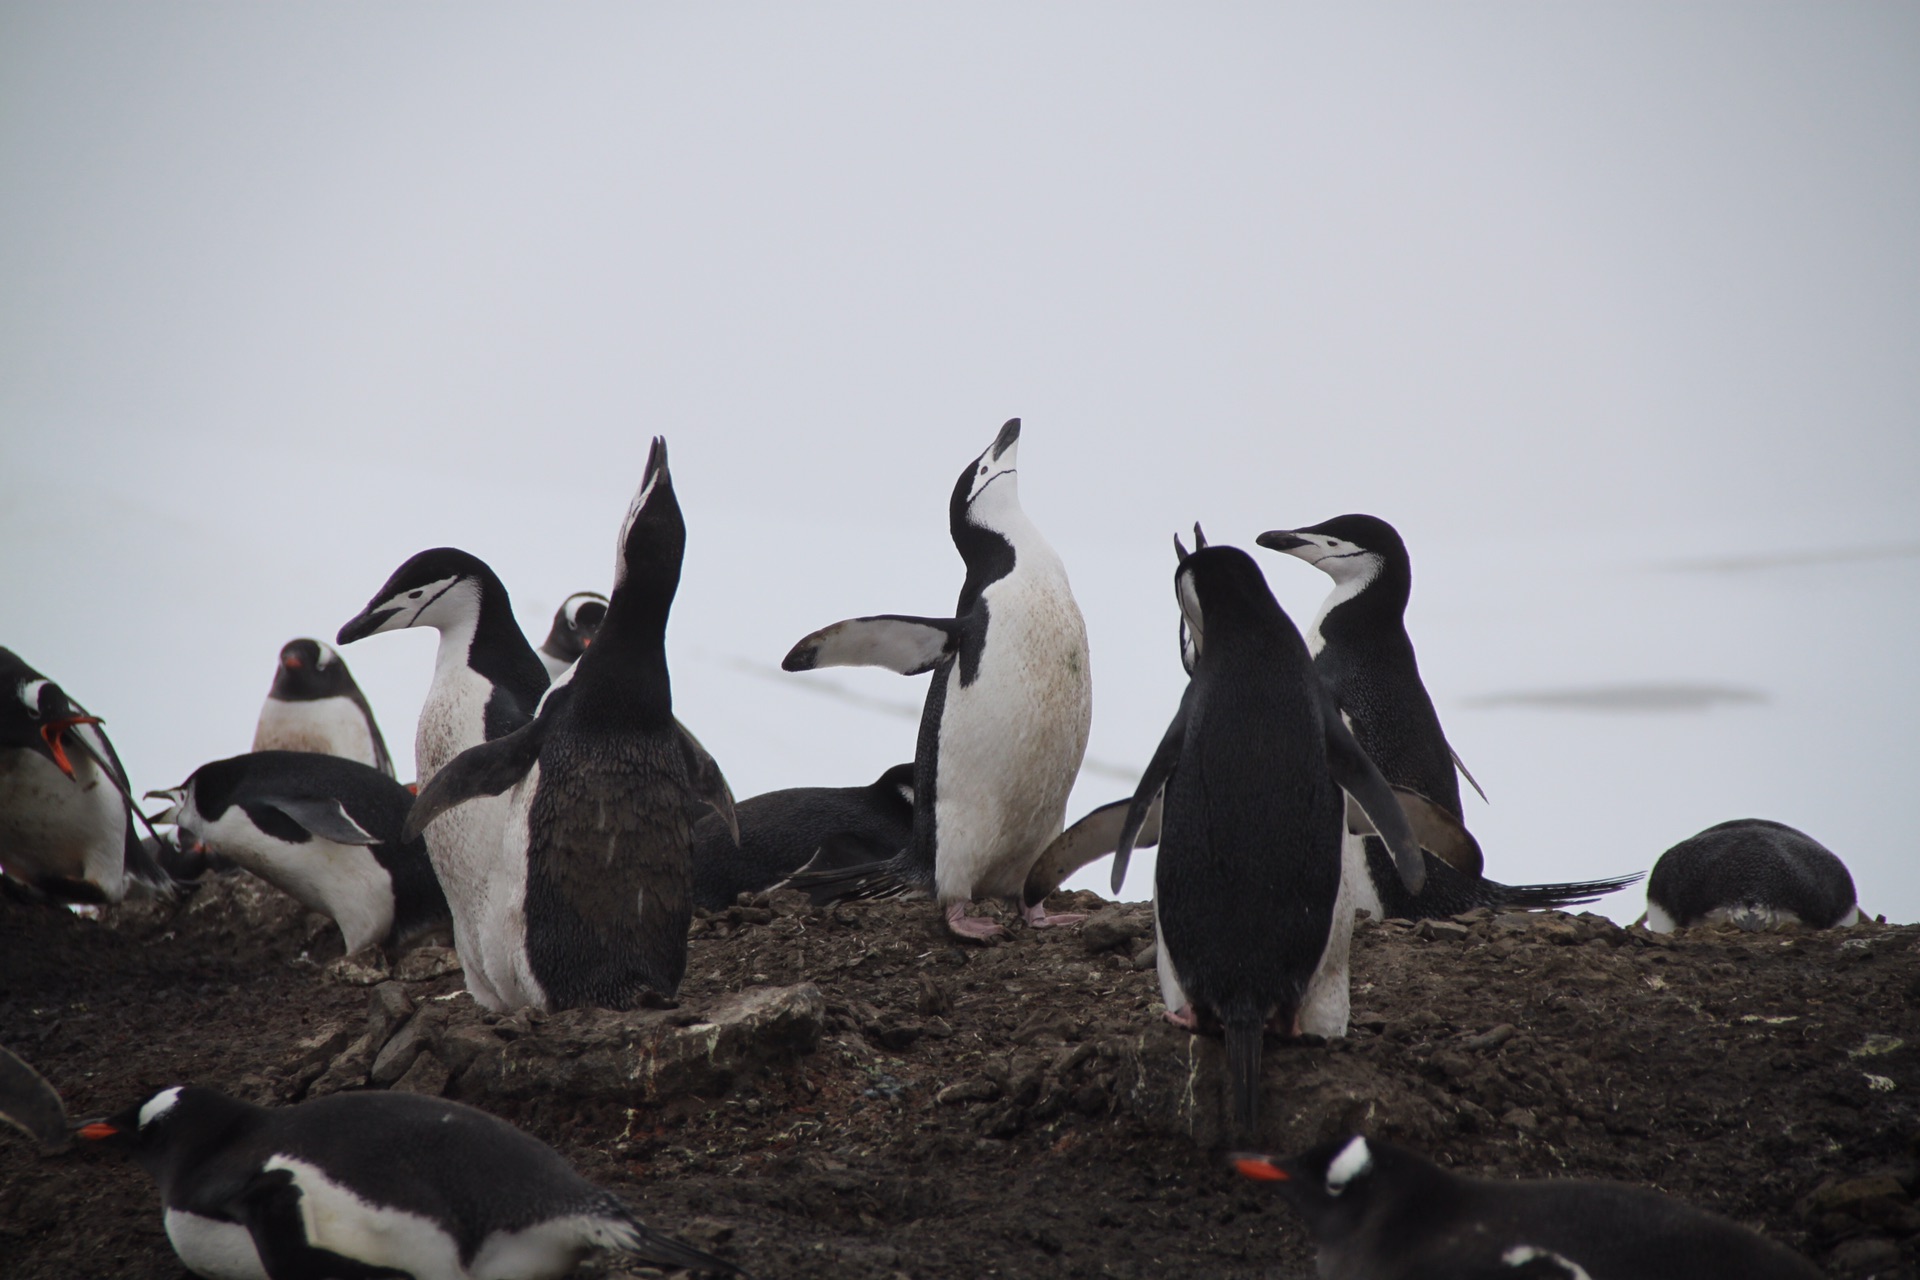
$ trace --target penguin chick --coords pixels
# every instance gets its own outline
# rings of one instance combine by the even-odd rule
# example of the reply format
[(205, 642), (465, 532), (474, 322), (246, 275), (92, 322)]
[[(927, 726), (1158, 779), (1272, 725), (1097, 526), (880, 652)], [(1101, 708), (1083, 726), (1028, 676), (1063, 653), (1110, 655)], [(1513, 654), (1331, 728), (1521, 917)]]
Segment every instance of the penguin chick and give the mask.
[(273, 683), (261, 711), (252, 747), (253, 752), (274, 750), (303, 751), (338, 756), (374, 767), (390, 778), (396, 777), (395, 767), (368, 702), (335, 648), (323, 642), (304, 638), (291, 641), (281, 649)]
[(551, 679), (556, 679), (581, 656), (592, 641), (606, 613), (607, 597), (591, 591), (582, 591), (569, 596), (556, 612), (548, 636), (537, 651)]
[(176, 825), (185, 848), (227, 858), (337, 923), (349, 954), (376, 943), (395, 950), (434, 930), (451, 927), (449, 906), (420, 839), (404, 840), (400, 832), (413, 798), (406, 788), (370, 766), (340, 757), (306, 752), (268, 750), (204, 764), (176, 789), (147, 793), (170, 806), (154, 820)]
[(313, 1277), (406, 1275), (416, 1280), (544, 1280), (564, 1276), (595, 1250), (612, 1250), (660, 1267), (737, 1276), (740, 1268), (641, 1224), (624, 1201), (586, 1181), (552, 1148), (485, 1112), (448, 1100), (387, 1091), (335, 1094), (280, 1108), (261, 1108), (201, 1087), (176, 1086), (77, 1131), (79, 1138), (128, 1155), (159, 1183), (166, 1232), (183, 1265), (203, 1277), (308, 1280)]
[(694, 906), (715, 910), (734, 905), (740, 893), (757, 893), (780, 885), (829, 840), (846, 849), (849, 860), (868, 863), (895, 855), (911, 839), (913, 816), (913, 764), (892, 766), (870, 785), (844, 788), (812, 787), (779, 790), (739, 801), (736, 807), (740, 839), (737, 847), (721, 815), (708, 812), (695, 824), (693, 852)]
[(1557, 1280), (1814, 1280), (1822, 1273), (1788, 1249), (1738, 1225), (1658, 1192), (1615, 1182), (1570, 1179), (1506, 1180), (1472, 1178), (1448, 1171), (1412, 1151), (1373, 1138), (1337, 1138), (1290, 1160), (1261, 1155), (1233, 1157), (1234, 1166), (1246, 1177), (1271, 1183), (1304, 1219), (1319, 1248), (1318, 1274), (1326, 1280), (1491, 1280), (1495, 1277), (1553, 1277)]
[(1843, 862), (1818, 842), (1790, 826), (1762, 819), (1738, 819), (1715, 825), (1667, 850), (1655, 865), (1648, 883), (1647, 929), (1662, 933), (1700, 923), (1732, 922), (1745, 931), (1763, 930), (1794, 922), (1813, 928), (1847, 927), (1860, 921), (1853, 880)]

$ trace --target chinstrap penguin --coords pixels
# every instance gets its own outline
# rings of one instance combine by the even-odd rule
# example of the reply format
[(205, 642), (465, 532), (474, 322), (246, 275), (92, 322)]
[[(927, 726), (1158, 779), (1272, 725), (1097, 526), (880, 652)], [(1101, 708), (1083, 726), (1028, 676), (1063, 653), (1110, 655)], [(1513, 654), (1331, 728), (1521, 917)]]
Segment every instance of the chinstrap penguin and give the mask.
[(1082, 916), (1048, 917), (1042, 906), (1021, 901), (1028, 872), (1048, 845), (1063, 832), (1066, 803), (1084, 755), (1091, 720), (1091, 678), (1085, 627), (1061, 561), (1020, 507), (1016, 463), (1021, 420), (1013, 418), (958, 478), (949, 502), (950, 533), (967, 571), (952, 618), (882, 615), (839, 622), (801, 639), (781, 664), (790, 672), (837, 665), (877, 665), (909, 675), (932, 672), (915, 754), (913, 836), (905, 851), (884, 862), (848, 866), (824, 858), (792, 883), (813, 890), (925, 892), (936, 898), (953, 933), (982, 940), (1002, 931), (992, 919), (968, 915), (969, 903), (989, 897), (1014, 901), (1030, 925), (1077, 922)]
[(1319, 1248), (1318, 1274), (1326, 1280), (1491, 1280), (1495, 1277), (1567, 1280), (1815, 1280), (1822, 1272), (1788, 1249), (1726, 1219), (1650, 1189), (1615, 1182), (1568, 1179), (1508, 1180), (1474, 1178), (1453, 1173), (1409, 1150), (1382, 1141), (1356, 1136), (1332, 1140), (1292, 1159), (1240, 1155), (1232, 1160), (1243, 1176), (1272, 1184), (1304, 1219)]
[(371, 708), (336, 649), (322, 641), (304, 638), (291, 641), (282, 648), (272, 685), (259, 717), (252, 747), (253, 752), (276, 750), (313, 752), (341, 757), (373, 767), (390, 778), (397, 777), (395, 768)]
[(413, 798), (406, 788), (370, 766), (340, 756), (268, 750), (204, 764), (177, 788), (147, 793), (170, 806), (152, 820), (177, 826), (183, 848), (227, 858), (337, 922), (349, 954), (376, 943), (396, 950), (432, 931), (451, 928), (449, 907), (421, 840), (402, 840), (401, 830)]
[(585, 591), (570, 595), (556, 611), (548, 636), (537, 651), (551, 678), (556, 679), (581, 656), (592, 641), (606, 613), (607, 597), (595, 592)]
[(1162, 807), (1154, 896), (1159, 975), (1169, 1021), (1189, 1031), (1224, 1029), (1238, 1132), (1256, 1132), (1262, 1036), (1269, 1027), (1284, 1035), (1343, 1035), (1348, 1017), (1347, 947), (1352, 925), (1351, 886), (1340, 855), (1348, 796), (1387, 840), (1410, 891), (1418, 892), (1424, 872), (1419, 850), (1396, 795), (1350, 734), (1313, 667), (1304, 644), (1251, 558), (1237, 547), (1215, 546), (1183, 555), (1174, 580), (1194, 665), (1177, 713), (1143, 774), (1120, 834), (1112, 873), (1116, 893), (1136, 836), (1158, 798)]
[(182, 1264), (210, 1280), (287, 1280), (404, 1275), (416, 1280), (544, 1280), (564, 1276), (595, 1250), (613, 1250), (665, 1268), (737, 1276), (738, 1267), (643, 1225), (623, 1201), (583, 1179), (554, 1149), (485, 1112), (452, 1101), (396, 1092), (339, 1093), (281, 1108), (261, 1108), (203, 1087), (166, 1088), (116, 1115), (79, 1127), (77, 1137), (130, 1156), (159, 1183), (166, 1232)]
[(0, 648), (0, 867), (30, 898), (78, 903), (118, 902), (136, 887), (149, 894), (171, 894), (175, 884), (140, 839), (136, 809), (124, 770), (98, 719), (7, 648)]
[(735, 805), (740, 837), (737, 848), (723, 819), (712, 812), (701, 817), (693, 830), (694, 906), (717, 910), (734, 904), (741, 893), (757, 893), (776, 886), (810, 859), (826, 840), (842, 846), (847, 862), (871, 862), (893, 856), (911, 840), (913, 817), (913, 764), (890, 767), (873, 783), (859, 787), (804, 787), (779, 790), (741, 800)]
[(1790, 826), (1762, 819), (1738, 819), (1714, 825), (1668, 849), (1658, 860), (1648, 881), (1647, 929), (1662, 933), (1700, 923), (1732, 923), (1744, 930), (1763, 930), (1794, 922), (1812, 928), (1849, 927), (1860, 920), (1853, 881), (1843, 862), (1818, 842)]
[(461, 754), (423, 787), (405, 826), (409, 834), (478, 796), (505, 796), (488, 868), (489, 908), (473, 959), (485, 966), (501, 1007), (564, 1009), (586, 1004), (618, 1009), (674, 995), (684, 973), (692, 908), (691, 831), (703, 805), (718, 810), (738, 843), (732, 798), (716, 762), (674, 718), (664, 636), (679, 581), (686, 534), (662, 439), (656, 437), (616, 546), (615, 585), (596, 640), (541, 703), (536, 719), (522, 729)]

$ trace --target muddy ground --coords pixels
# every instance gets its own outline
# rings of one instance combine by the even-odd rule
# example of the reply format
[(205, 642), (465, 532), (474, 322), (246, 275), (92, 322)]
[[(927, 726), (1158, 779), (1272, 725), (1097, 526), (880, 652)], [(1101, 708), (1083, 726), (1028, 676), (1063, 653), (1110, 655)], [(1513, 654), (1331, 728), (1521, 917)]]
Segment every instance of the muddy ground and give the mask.
[[(679, 1012), (499, 1018), (479, 1013), (430, 951), (386, 975), (337, 959), (337, 933), (238, 873), (176, 908), (118, 908), (103, 920), (0, 903), (0, 1038), (58, 1085), (76, 1117), (109, 1112), (165, 1084), (197, 1082), (269, 1103), (379, 1081), (471, 1100), (529, 1129), (640, 1207), (648, 1221), (731, 1257), (761, 1277), (1310, 1277), (1311, 1246), (1268, 1189), (1229, 1176), (1217, 1154), (1219, 1050), (1162, 1025), (1142, 906), (1108, 910), (1087, 928), (1013, 932), (1000, 946), (955, 946), (925, 903), (854, 904), (816, 911), (791, 894), (698, 921)], [(1867, 924), (1843, 931), (1752, 936), (1706, 928), (1663, 939), (1592, 917), (1478, 915), (1451, 922), (1365, 924), (1356, 932), (1352, 1035), (1324, 1045), (1268, 1047), (1264, 1122), (1270, 1143), (1295, 1147), (1356, 1122), (1464, 1169), (1495, 1175), (1592, 1175), (1650, 1184), (1764, 1230), (1839, 1275), (1920, 1278), (1920, 927)], [(92, 1151), (42, 1155), (13, 1130), (0, 1130), (0, 1272), (13, 1279), (182, 1276), (163, 1234), (155, 1187), (138, 1169)], [(769, 988), (783, 1022), (745, 1023), (725, 1053), (649, 1075), (636, 1062), (679, 1052), (730, 992)], [(632, 1275), (609, 1260), (582, 1274)]]

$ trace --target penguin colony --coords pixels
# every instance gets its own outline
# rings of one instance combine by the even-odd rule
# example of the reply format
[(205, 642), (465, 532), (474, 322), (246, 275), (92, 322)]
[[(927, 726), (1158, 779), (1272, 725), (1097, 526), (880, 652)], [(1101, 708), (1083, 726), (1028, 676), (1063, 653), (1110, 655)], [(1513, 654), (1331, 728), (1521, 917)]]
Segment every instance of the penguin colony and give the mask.
[[(949, 495), (948, 529), (966, 570), (952, 615), (870, 614), (810, 632), (783, 659), (786, 671), (866, 664), (929, 679), (913, 758), (866, 785), (794, 787), (735, 802), (719, 765), (674, 713), (664, 640), (688, 536), (662, 439), (656, 438), (617, 536), (611, 591), (569, 595), (537, 652), (516, 623), (505, 583), (471, 553), (443, 547), (410, 556), (336, 636), (341, 646), (410, 626), (440, 633), (433, 678), (415, 730), (416, 795), (401, 785), (370, 706), (333, 646), (300, 638), (283, 647), (249, 754), (203, 764), (143, 816), (99, 719), (8, 649), (0, 655), (0, 889), (30, 903), (92, 903), (183, 891), (182, 882), (223, 860), (264, 878), (337, 923), (349, 952), (450, 934), (472, 998), (493, 1011), (670, 1004), (685, 972), (690, 913), (786, 883), (825, 903), (844, 896), (929, 897), (956, 938), (983, 942), (1004, 930), (972, 905), (1001, 899), (1031, 928), (1074, 924), (1043, 901), (1076, 869), (1111, 854), (1117, 893), (1132, 849), (1158, 844), (1153, 910), (1165, 1018), (1191, 1033), (1224, 1035), (1237, 1131), (1255, 1135), (1263, 1037), (1340, 1036), (1348, 1029), (1348, 949), (1355, 913), (1411, 917), (1578, 905), (1639, 877), (1514, 887), (1486, 879), (1458, 782), (1480, 789), (1445, 737), (1404, 628), (1411, 560), (1392, 526), (1364, 514), (1260, 534), (1256, 544), (1321, 568), (1334, 587), (1303, 635), (1243, 549), (1176, 542), (1173, 587), (1187, 687), (1135, 790), (1067, 825), (1066, 803), (1086, 749), (1093, 695), (1087, 633), (1060, 559), (1019, 505), (1017, 418), (962, 470)], [(127, 1153), (158, 1181), (168, 1237), (185, 1266), (203, 1277), (541, 1277), (562, 1275), (596, 1248), (703, 1274), (738, 1274), (737, 1266), (650, 1230), (541, 1143), (471, 1107), (406, 1094), (345, 1094), (267, 1110), (188, 1084), (158, 1090), (110, 1118), (69, 1126), (54, 1088), (0, 1048), (0, 1117), (54, 1148), (77, 1136)], [(1817, 1273), (1777, 1244), (1651, 1191), (1610, 1183), (1471, 1180), (1367, 1136), (1345, 1135), (1294, 1158), (1236, 1157), (1242, 1175), (1275, 1184), (1308, 1224), (1326, 1277), (1801, 1277)], [(1839, 859), (1791, 827), (1744, 819), (1711, 828), (1666, 852), (1649, 881), (1647, 926), (1664, 931), (1702, 921), (1826, 927), (1859, 919), (1852, 883)]]

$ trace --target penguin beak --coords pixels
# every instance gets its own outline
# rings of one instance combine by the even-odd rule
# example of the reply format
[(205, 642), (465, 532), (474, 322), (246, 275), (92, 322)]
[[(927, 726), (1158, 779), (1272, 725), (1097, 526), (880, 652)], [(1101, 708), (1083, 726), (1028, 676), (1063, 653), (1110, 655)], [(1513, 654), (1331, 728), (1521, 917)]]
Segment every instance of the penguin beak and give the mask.
[(105, 1121), (93, 1121), (79, 1125), (74, 1132), (77, 1137), (87, 1141), (99, 1141), (118, 1136), (121, 1131), (114, 1125)]
[(97, 724), (101, 721), (96, 717), (83, 715), (66, 717), (49, 721), (41, 727), (40, 733), (47, 746), (49, 756), (59, 769), (70, 779), (76, 779), (74, 767), (66, 751), (63, 736), (66, 730), (77, 724)]
[(1231, 1158), (1232, 1167), (1244, 1177), (1251, 1180), (1272, 1182), (1290, 1181), (1291, 1177), (1287, 1172), (1276, 1165), (1270, 1156), (1256, 1155), (1252, 1156), (1236, 1156)]
[(400, 612), (398, 606), (381, 609), (369, 609), (342, 626), (336, 637), (336, 643), (344, 645), (378, 632), (387, 621)]
[(998, 462), (1006, 452), (1017, 444), (1021, 429), (1021, 419), (1013, 418), (1003, 425), (991, 449), (991, 460)]
[(1291, 530), (1277, 530), (1264, 533), (1257, 537), (1256, 542), (1260, 546), (1277, 551), (1290, 553), (1313, 545), (1308, 539), (1301, 537)]
[(298, 670), (304, 665), (298, 655), (288, 654), (282, 660), (282, 666), (289, 670)]
[(143, 799), (163, 801), (167, 807), (158, 813), (147, 818), (148, 822), (155, 825), (170, 824), (177, 825), (184, 799), (184, 788), (152, 790), (144, 794)]

